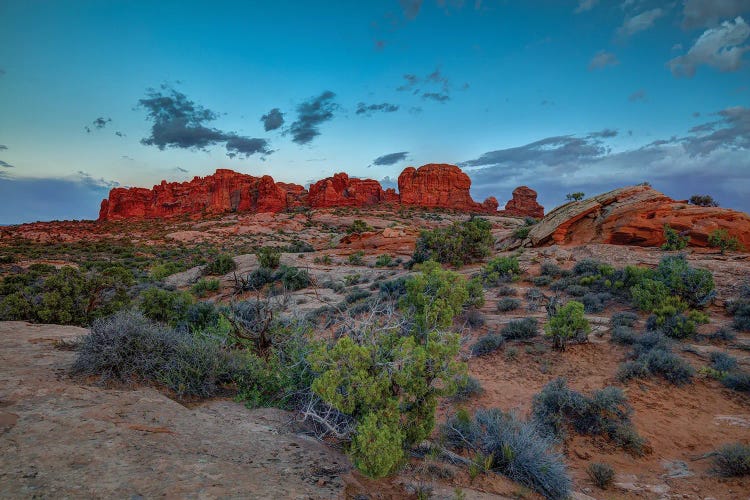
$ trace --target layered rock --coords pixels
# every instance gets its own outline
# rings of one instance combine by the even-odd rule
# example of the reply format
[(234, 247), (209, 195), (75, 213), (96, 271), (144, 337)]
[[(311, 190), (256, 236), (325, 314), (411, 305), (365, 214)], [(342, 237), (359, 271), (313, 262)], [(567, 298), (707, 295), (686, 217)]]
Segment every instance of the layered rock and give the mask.
[(150, 190), (143, 188), (116, 188), (110, 191), (109, 199), (102, 201), (99, 220), (112, 220), (128, 218), (163, 218), (186, 214), (217, 214), (237, 211), (276, 212), (303, 203), (306, 192), (302, 186), (291, 184), (275, 183), (271, 176), (256, 177), (220, 168), (215, 174), (204, 177), (196, 177), (189, 182), (177, 183), (168, 183), (164, 181)]
[(707, 247), (709, 235), (716, 229), (723, 229), (738, 240), (746, 249), (750, 249), (750, 215), (738, 211), (715, 207), (705, 207), (690, 205), (685, 201), (674, 200), (648, 186), (641, 185), (617, 189), (582, 201), (568, 203), (553, 210), (531, 229), (528, 237), (531, 244), (537, 246), (554, 243), (565, 245), (578, 245), (592, 242), (641, 246), (660, 246), (665, 242), (664, 231), (665, 224), (689, 237), (689, 246)]
[(496, 212), (498, 204), (496, 198), (489, 198), (483, 203), (478, 203), (473, 200), (470, 194), (471, 180), (458, 166), (446, 164), (428, 164), (418, 168), (408, 167), (399, 175), (398, 182), (400, 200), (401, 204), (435, 208), (449, 208), (466, 211), (487, 212)]
[(350, 178), (346, 173), (338, 173), (331, 177), (325, 178), (310, 186), (308, 198), (310, 207), (317, 208), (344, 206), (370, 206), (385, 202), (398, 202), (398, 195), (391, 189), (385, 191), (377, 180), (369, 179)]
[(512, 193), (512, 199), (507, 202), (504, 211), (506, 214), (524, 217), (527, 216), (541, 219), (544, 215), (544, 207), (537, 202), (537, 192), (526, 186), (518, 186)]

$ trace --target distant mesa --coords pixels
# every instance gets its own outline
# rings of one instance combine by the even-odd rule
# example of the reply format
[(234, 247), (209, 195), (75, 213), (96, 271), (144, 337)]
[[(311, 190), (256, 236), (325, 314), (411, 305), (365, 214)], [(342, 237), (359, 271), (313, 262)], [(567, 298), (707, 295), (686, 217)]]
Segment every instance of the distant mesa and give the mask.
[(742, 212), (724, 208), (689, 205), (687, 201), (674, 200), (646, 185), (640, 185), (621, 188), (580, 201), (567, 203), (553, 210), (531, 229), (528, 236), (530, 245), (541, 246), (550, 244), (577, 245), (589, 243), (603, 243), (650, 247), (659, 246), (665, 243), (664, 224), (689, 237), (689, 246), (707, 247), (709, 235), (716, 229), (723, 229), (738, 240), (745, 249), (750, 249), (750, 216)]
[(339, 173), (311, 184), (309, 192), (302, 185), (276, 182), (268, 175), (257, 177), (220, 168), (212, 175), (195, 178), (188, 182), (162, 182), (152, 188), (114, 188), (101, 204), (99, 220), (144, 219), (167, 218), (182, 215), (212, 215), (234, 212), (277, 212), (296, 207), (327, 208), (336, 207), (363, 207), (383, 205), (403, 205), (430, 208), (442, 208), (477, 213), (541, 217), (544, 209), (536, 202), (536, 192), (526, 187), (516, 189), (505, 211), (498, 212), (498, 201), (492, 196), (481, 203), (474, 201), (470, 194), (471, 180), (458, 166), (445, 164), (428, 164), (418, 168), (407, 167), (398, 178), (399, 193), (392, 189), (384, 190), (378, 180), (351, 178), (345, 173)]

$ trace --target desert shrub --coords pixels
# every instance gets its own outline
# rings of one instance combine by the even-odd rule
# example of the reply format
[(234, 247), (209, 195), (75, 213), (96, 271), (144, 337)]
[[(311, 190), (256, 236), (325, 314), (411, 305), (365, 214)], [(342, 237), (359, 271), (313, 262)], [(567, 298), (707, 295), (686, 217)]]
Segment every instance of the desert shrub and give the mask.
[(379, 283), (379, 297), (384, 300), (397, 300), (402, 296), (406, 294), (406, 278), (402, 277)]
[(477, 277), (470, 279), (466, 282), (466, 288), (469, 296), (467, 301), (463, 307), (480, 308), (485, 304), (484, 289), (481, 280)]
[(540, 289), (536, 288), (531, 288), (526, 291), (525, 296), (527, 300), (527, 309), (530, 311), (534, 311), (538, 309), (546, 297)]
[(719, 474), (726, 477), (737, 477), (750, 475), (750, 447), (738, 442), (725, 445), (720, 448), (713, 453), (714, 467)]
[(554, 347), (558, 349), (564, 349), (566, 344), (569, 339), (585, 339), (590, 331), (590, 326), (588, 321), (584, 316), (584, 306), (581, 302), (570, 301), (559, 309), (549, 320), (545, 326), (545, 331), (546, 335), (552, 338)]
[(220, 286), (220, 281), (217, 279), (212, 279), (208, 280), (204, 279), (200, 279), (191, 287), (191, 291), (195, 296), (199, 297), (203, 297), (210, 292), (215, 292), (219, 290)]
[(415, 326), (418, 330), (425, 331), (435, 328), (447, 328), (452, 324), (453, 320), (463, 309), (470, 299), (466, 278), (459, 274), (448, 270), (443, 270), (437, 262), (429, 261), (420, 265), (418, 269), (420, 273), (410, 277), (405, 281), (406, 293), (400, 300), (400, 307), (406, 311), (410, 311), (415, 321)]
[(679, 250), (686, 248), (689, 242), (689, 237), (682, 235), (672, 228), (667, 223), (663, 227), (663, 234), (665, 239), (665, 243), (661, 247), (662, 250), (670, 251)]
[(514, 310), (520, 308), (521, 304), (520, 300), (514, 298), (508, 297), (504, 297), (498, 301), (497, 306), (497, 312), (506, 312)]
[(587, 468), (587, 472), (593, 483), (601, 489), (607, 489), (613, 482), (615, 474), (614, 469), (609, 464), (603, 463), (591, 463)]
[(582, 297), (588, 293), (589, 293), (589, 288), (581, 285), (573, 284), (566, 287), (565, 290), (568, 294), (574, 297)]
[(387, 267), (391, 265), (393, 259), (391, 255), (389, 254), (382, 254), (376, 258), (375, 265), (378, 267)]
[(483, 314), (479, 311), (474, 308), (464, 311), (464, 316), (465, 320), (471, 328), (477, 328), (483, 326), (485, 322), (485, 318)]
[(625, 311), (616, 313), (611, 317), (610, 324), (614, 327), (620, 326), (633, 327), (638, 320), (638, 315), (634, 313)]
[(531, 279), (532, 283), (536, 286), (545, 286), (549, 285), (552, 281), (551, 277), (547, 275), (539, 275), (541, 276), (534, 277)]
[(728, 372), (732, 371), (736, 369), (738, 365), (736, 358), (724, 352), (714, 351), (709, 354), (709, 358), (711, 363), (711, 368), (719, 372)]
[(624, 381), (634, 378), (642, 378), (657, 375), (676, 385), (681, 385), (691, 382), (694, 370), (687, 361), (672, 352), (667, 338), (657, 332), (643, 335), (636, 340), (633, 351), (629, 356), (634, 359), (621, 365), (617, 374), (619, 380)]
[(737, 371), (726, 374), (721, 380), (722, 384), (726, 387), (741, 392), (750, 392), (750, 374), (745, 372)]
[(505, 339), (512, 340), (524, 340), (529, 339), (537, 335), (538, 331), (538, 321), (534, 318), (524, 318), (516, 320), (512, 320), (502, 328), (500, 333)]
[[(457, 375), (466, 370), (464, 365), (453, 360), (459, 351), (459, 339), (455, 334), (432, 331), (418, 338), (412, 335), (403, 336), (399, 325), (362, 326), (358, 332), (340, 338), (332, 345), (320, 343), (308, 357), (314, 372), (318, 374), (312, 384), (312, 390), (322, 399), (340, 412), (350, 416), (358, 423), (349, 451), (356, 466), (364, 473), (372, 477), (381, 477), (394, 471), (403, 459), (403, 450), (424, 440), (432, 431), (438, 397), (453, 395)], [(383, 370), (382, 366), (389, 366), (390, 370)]]
[(551, 261), (546, 261), (542, 263), (540, 273), (541, 275), (553, 277), (558, 277), (563, 276), (566, 272), (561, 269), (558, 265)]
[(194, 301), (193, 297), (186, 292), (165, 290), (157, 288), (150, 288), (141, 294), (139, 307), (142, 312), (148, 319), (161, 322), (175, 326), (182, 322), (186, 319), (187, 310)]
[(585, 259), (577, 262), (572, 269), (572, 274), (579, 277), (596, 276), (602, 274), (611, 274), (612, 267), (593, 259)]
[(331, 265), (333, 261), (332, 258), (329, 254), (325, 254), (321, 256), (319, 256), (314, 258), (314, 263), (319, 264)]
[(261, 289), (265, 285), (274, 281), (274, 273), (272, 269), (267, 267), (260, 267), (248, 274), (247, 279), (247, 285), (248, 289), (253, 290), (257, 290)]
[[(736, 335), (729, 329), (725, 327), (721, 327), (713, 333), (702, 336), (702, 338), (705, 338), (709, 340), (727, 341), (731, 341), (736, 339)], [(696, 335), (696, 339), (700, 336)]]
[(286, 291), (297, 291), (309, 287), (312, 282), (309, 274), (306, 270), (291, 266), (282, 265), (278, 271), (274, 274), (274, 280), (282, 282), (281, 283)]
[(347, 259), (350, 264), (355, 265), (363, 265), (364, 261), (363, 262), (364, 253), (365, 252), (360, 250), (349, 255)]
[(219, 344), (208, 339), (195, 337), (187, 332), (181, 332), (151, 321), (140, 313), (131, 311), (121, 311), (110, 317), (96, 320), (92, 325), (90, 334), (83, 337), (80, 341), (72, 372), (79, 375), (98, 376), (101, 382), (117, 381), (122, 382), (157, 381), (164, 384), (180, 396), (194, 396), (207, 397), (216, 393), (220, 385), (233, 379), (233, 366), (227, 354), (221, 350)]
[(750, 331), (750, 302), (747, 298), (741, 297), (740, 299), (732, 301), (727, 304), (727, 312), (734, 316), (732, 327), (738, 331)]
[(566, 429), (571, 428), (581, 435), (600, 435), (606, 437), (625, 449), (638, 454), (643, 452), (644, 441), (635, 431), (630, 420), (632, 410), (622, 390), (616, 387), (610, 386), (596, 391), (589, 397), (568, 388), (564, 378), (557, 378), (546, 385), (539, 394), (534, 396), (532, 404), (532, 418), (544, 429), (552, 435), (558, 437), (564, 436)]
[(522, 226), (517, 228), (513, 231), (512, 236), (516, 239), (525, 239), (529, 235), (531, 228), (531, 226)]
[(622, 325), (617, 325), (612, 328), (611, 334), (611, 338), (612, 342), (623, 345), (633, 345), (637, 339), (637, 335), (635, 331), (630, 327)]
[(439, 228), (432, 230), (423, 230), (416, 243), (415, 251), (412, 258), (416, 264), (430, 260), (459, 267), (465, 264), (478, 261), (490, 255), (495, 242), (491, 232), (492, 224), (485, 219), (473, 216), (470, 220), (462, 222), (456, 222), (448, 228)]
[(501, 348), (505, 342), (505, 338), (499, 334), (488, 334), (479, 338), (471, 347), (471, 354), (474, 356), (481, 356), (489, 354)]
[(367, 290), (364, 290), (360, 288), (356, 288), (351, 291), (345, 296), (345, 303), (351, 304), (367, 298), (371, 296), (371, 292)]
[(298, 239), (294, 239), (286, 248), (286, 252), (291, 253), (307, 253), (314, 252), (315, 248), (309, 243)]
[(716, 293), (712, 275), (709, 270), (693, 268), (689, 265), (684, 255), (671, 255), (663, 258), (654, 272), (654, 278), (666, 285), (671, 293), (685, 300), (690, 307), (702, 307), (715, 297)]
[(466, 375), (461, 375), (456, 382), (456, 391), (451, 400), (461, 402), (466, 401), (482, 393), (483, 389), (480, 382), (476, 378)]
[(496, 287), (495, 291), (498, 296), (516, 296), (518, 292), (517, 293), (517, 289), (509, 285), (503, 284)]
[(496, 473), (504, 475), (517, 482), (538, 492), (546, 498), (560, 500), (568, 498), (572, 484), (562, 456), (554, 450), (555, 444), (554, 439), (542, 433), (534, 421), (522, 421), (512, 414), (505, 413), (498, 409), (478, 410), (473, 419), (464, 411), (460, 411), (455, 415), (451, 416), (441, 428), (442, 439), (454, 449), (471, 451), (479, 458), (484, 458), (482, 466)]
[(359, 219), (355, 219), (348, 227), (345, 231), (350, 234), (354, 233), (358, 234), (371, 231), (374, 229), (363, 220)]
[(152, 267), (150, 274), (154, 281), (161, 281), (167, 277), (178, 272), (184, 271), (185, 267), (182, 263), (178, 262), (166, 262)]
[(489, 286), (498, 286), (499, 284), (508, 282), (520, 275), (520, 268), (517, 258), (513, 257), (496, 257), (488, 262), (483, 268), (481, 272), (482, 282)]
[(220, 254), (209, 262), (203, 270), (204, 275), (224, 275), (236, 269), (236, 264), (231, 256), (227, 254)]
[(689, 203), (694, 205), (706, 207), (718, 207), (719, 205), (717, 201), (713, 199), (713, 197), (709, 195), (694, 195), (689, 198)]
[(667, 299), (671, 297), (668, 287), (662, 282), (652, 279), (647, 278), (640, 283), (634, 286), (630, 289), (633, 305), (639, 309), (645, 311), (653, 311), (662, 305)]
[(607, 302), (612, 298), (612, 294), (605, 292), (589, 292), (582, 297), (581, 302), (583, 303), (585, 312), (590, 313), (597, 313), (603, 311), (606, 307)]
[(647, 319), (646, 325), (647, 331), (659, 331), (672, 338), (683, 339), (694, 335), (698, 324), (704, 324), (708, 322), (708, 316), (698, 311), (691, 311), (686, 314), (682, 314), (686, 306), (678, 297), (669, 297), (665, 303), (654, 310), (654, 314)]
[(355, 274), (351, 274), (344, 276), (344, 285), (348, 287), (349, 286), (360, 283), (362, 280), (362, 276), (357, 273), (353, 273)]
[(281, 253), (280, 249), (274, 247), (267, 246), (256, 249), (256, 254), (260, 268), (274, 269), (278, 268), (280, 263)]
[(188, 307), (183, 325), (192, 332), (212, 336), (222, 340), (226, 339), (230, 329), (230, 325), (220, 310), (215, 304), (208, 302), (196, 302)]
[(735, 237), (730, 235), (726, 229), (716, 229), (709, 234), (708, 241), (709, 247), (720, 249), (720, 253), (723, 254), (727, 251), (737, 251), (740, 247), (739, 240)]

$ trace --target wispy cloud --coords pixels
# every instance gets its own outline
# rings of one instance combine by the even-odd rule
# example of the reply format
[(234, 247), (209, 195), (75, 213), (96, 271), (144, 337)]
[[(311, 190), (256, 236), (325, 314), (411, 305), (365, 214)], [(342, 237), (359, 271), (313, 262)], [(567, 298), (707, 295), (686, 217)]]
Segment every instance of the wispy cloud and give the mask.
[(0, 167), (7, 168), (15, 168), (14, 165), (8, 163), (2, 160), (0, 160)]
[(639, 89), (629, 95), (628, 100), (631, 102), (641, 101), (646, 100), (647, 94), (645, 90), (643, 89)]
[(390, 166), (405, 160), (409, 153), (405, 151), (400, 152), (392, 153), (380, 156), (373, 160), (372, 165), (377, 166)]
[(653, 27), (657, 19), (665, 15), (664, 9), (659, 8), (648, 10), (631, 17), (626, 17), (623, 23), (617, 31), (617, 35), (621, 38), (627, 38), (639, 32), (647, 30)]
[(358, 115), (362, 115), (369, 116), (376, 112), (380, 112), (389, 113), (398, 111), (399, 106), (394, 104), (384, 102), (380, 104), (366, 104), (360, 101), (357, 106), (356, 113)]
[(615, 66), (619, 64), (619, 60), (617, 58), (613, 53), (601, 50), (591, 59), (588, 66), (588, 70), (591, 71), (597, 69), (601, 69), (610, 66)]
[(750, 0), (684, 0), (682, 28), (687, 29), (713, 27), (719, 24), (723, 20), (730, 19), (742, 14), (750, 13)]
[(670, 60), (667, 64), (674, 76), (692, 78), (698, 66), (707, 65), (715, 68), (723, 72), (729, 72), (736, 71), (742, 66), (744, 54), (750, 50), (750, 45), (742, 45), (750, 36), (750, 27), (741, 16), (733, 20), (723, 22), (720, 26), (708, 29), (702, 34), (686, 54)]
[(594, 8), (599, 2), (599, 0), (578, 0), (578, 5), (574, 11), (576, 14), (585, 12), (590, 10)]
[(302, 103), (297, 106), (297, 120), (292, 123), (289, 131), (292, 135), (292, 141), (300, 145), (309, 143), (316, 137), (320, 135), (320, 125), (330, 120), (334, 117), (334, 111), (338, 110), (338, 105), (334, 101), (335, 93), (328, 90)]

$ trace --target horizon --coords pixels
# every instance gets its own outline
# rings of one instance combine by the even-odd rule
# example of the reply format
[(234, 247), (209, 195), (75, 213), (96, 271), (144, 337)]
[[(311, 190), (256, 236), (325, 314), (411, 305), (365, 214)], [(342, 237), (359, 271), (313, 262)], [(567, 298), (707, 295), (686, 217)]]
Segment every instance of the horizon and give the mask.
[(49, 220), (96, 219), (100, 202), (114, 186), (149, 187), (163, 180), (180, 183), (222, 168), (304, 185), (343, 171), (353, 177), (375, 179), (388, 189), (404, 168), (432, 163), (454, 163), (470, 176), (475, 200), (496, 196), (502, 208), (517, 185), (532, 187), (548, 211), (564, 202), (566, 192), (583, 191), (588, 196), (644, 182), (678, 201), (696, 194), (713, 196), (723, 207), (750, 212), (750, 74), (750, 0), (688, 0), (675, 2), (572, 0), (564, 2), (537, 1), (519, 5), (502, 0), (395, 0), (387, 2), (280, 2), (273, 5), (224, 2), (105, 3), (74, 0), (56, 2), (5, 2), (0, 9), (0, 164), (0, 225)]

